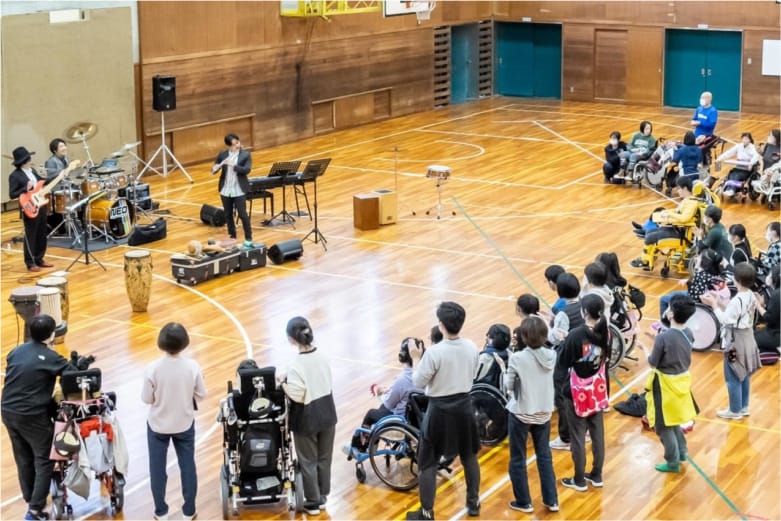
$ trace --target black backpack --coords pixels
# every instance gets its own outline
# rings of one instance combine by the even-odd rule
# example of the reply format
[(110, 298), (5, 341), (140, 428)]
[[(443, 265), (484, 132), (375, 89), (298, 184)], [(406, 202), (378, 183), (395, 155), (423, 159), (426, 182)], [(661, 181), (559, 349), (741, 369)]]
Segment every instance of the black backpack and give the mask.
[(135, 225), (130, 235), (129, 235), (127, 244), (130, 246), (135, 246), (163, 239), (167, 237), (167, 222), (162, 218), (158, 218), (156, 221), (148, 225)]

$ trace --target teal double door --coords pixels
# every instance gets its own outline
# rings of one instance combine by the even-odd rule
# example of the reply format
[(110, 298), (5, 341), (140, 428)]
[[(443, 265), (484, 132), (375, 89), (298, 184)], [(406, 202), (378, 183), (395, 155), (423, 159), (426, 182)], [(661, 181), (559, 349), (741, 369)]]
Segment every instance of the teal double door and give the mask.
[(479, 87), (478, 70), (479, 66), (478, 41), (478, 24), (467, 24), (451, 27), (451, 103), (455, 104), (477, 99), (479, 95)]
[(496, 22), (495, 27), (495, 92), (500, 95), (553, 98), (561, 99), (562, 34), (560, 24), (541, 24)]
[(717, 109), (735, 111), (740, 109), (741, 64), (742, 58), (742, 33), (733, 31), (720, 31), (667, 29), (665, 35), (664, 105), (676, 107), (698, 107), (700, 93), (710, 91), (713, 95), (713, 104)]

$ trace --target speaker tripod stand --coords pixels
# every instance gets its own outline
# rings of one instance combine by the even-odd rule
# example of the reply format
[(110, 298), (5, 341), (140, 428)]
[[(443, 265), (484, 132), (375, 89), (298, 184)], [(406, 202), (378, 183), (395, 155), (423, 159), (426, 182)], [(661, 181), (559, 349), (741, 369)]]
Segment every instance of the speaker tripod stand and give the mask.
[[(193, 180), (181, 164), (167, 145), (165, 139), (165, 112), (161, 112), (161, 144), (144, 167), (139, 173), (136, 179), (140, 178), (148, 169), (152, 169), (159, 175), (166, 177), (169, 175), (167, 158), (170, 158), (174, 165), (170, 172), (172, 172), (177, 168), (179, 168), (188, 180), (193, 184)], [(151, 166), (159, 154), (162, 154), (162, 173), (155, 169)]]
[(85, 265), (90, 265), (90, 257), (105, 271), (107, 270), (94, 255), (89, 252), (89, 243), (90, 227), (93, 227), (89, 214), (90, 210), (89, 204), (94, 200), (104, 195), (104, 192), (98, 192), (85, 198), (74, 205), (67, 208), (68, 212), (75, 212), (81, 206), (86, 205), (85, 210), (85, 222), (82, 228), (82, 249), (80, 253), (65, 270), (67, 273), (84, 255), (84, 261)]

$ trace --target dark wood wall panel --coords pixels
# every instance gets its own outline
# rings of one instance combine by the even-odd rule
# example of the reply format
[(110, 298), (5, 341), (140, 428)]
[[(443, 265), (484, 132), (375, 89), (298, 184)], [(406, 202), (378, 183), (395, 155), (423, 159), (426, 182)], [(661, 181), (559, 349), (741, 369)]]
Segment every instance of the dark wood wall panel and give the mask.
[(617, 29), (596, 29), (595, 34), (594, 77), (594, 99), (609, 101), (624, 101), (626, 90), (627, 54), (628, 31)]
[(562, 72), (563, 76), (562, 85), (562, 98), (566, 100), (591, 101), (594, 97), (593, 87), (594, 39), (594, 27), (576, 24), (564, 24), (562, 31), (563, 48), (562, 57)]
[[(762, 47), (764, 39), (779, 39), (779, 31), (748, 30), (743, 33), (742, 101), (742, 110), (750, 112), (771, 113), (777, 115), (781, 114), (781, 78), (777, 76), (765, 76), (761, 75), (762, 67)], [(751, 59), (751, 65), (747, 62)]]
[(627, 102), (660, 106), (662, 102), (664, 41), (664, 30), (659, 27), (639, 27), (633, 26), (628, 30), (626, 96)]
[(152, 77), (157, 74), (174, 74), (177, 79), (177, 109), (166, 114), (167, 130), (195, 125), (254, 112), (253, 140), (257, 149), (311, 136), (314, 132), (312, 102), (388, 88), (392, 89), (389, 112), (396, 116), (430, 109), (433, 105), (433, 36), (430, 28), (417, 31), (399, 32), (331, 41), (321, 45), (312, 45), (304, 56), (298, 49), (281, 47), (260, 49), (236, 53), (201, 56), (144, 65), (142, 71), (144, 128), (146, 137), (160, 130), (160, 115), (152, 110)]

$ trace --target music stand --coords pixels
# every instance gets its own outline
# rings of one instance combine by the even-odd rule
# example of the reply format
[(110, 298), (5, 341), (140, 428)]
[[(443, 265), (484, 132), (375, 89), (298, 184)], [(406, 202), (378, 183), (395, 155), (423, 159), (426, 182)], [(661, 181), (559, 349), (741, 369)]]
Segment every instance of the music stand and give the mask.
[(287, 162), (277, 162), (273, 164), (268, 174), (268, 177), (282, 177), (283, 199), (282, 210), (263, 223), (270, 226), (285, 224), (289, 224), (292, 226), (296, 219), (286, 210), (286, 187), (289, 183), (289, 179), (296, 174), (302, 161), (289, 161)]
[[(95, 256), (90, 253), (89, 248), (89, 242), (88, 232), (90, 226), (95, 226), (90, 223), (89, 225), (82, 226), (82, 249), (78, 257), (75, 258), (65, 271), (70, 271), (74, 264), (79, 261), (79, 260), (83, 254), (85, 257), (85, 265), (89, 265), (90, 261), (90, 256), (105, 272), (106, 269)], [(67, 212), (75, 212), (81, 206), (90, 204), (94, 200), (105, 195), (105, 191), (99, 191), (66, 208)], [(87, 211), (90, 211), (85, 209), (85, 216)]]
[(318, 225), (318, 211), (317, 188), (317, 181), (318, 177), (322, 176), (330, 163), (331, 158), (322, 159), (309, 161), (301, 175), (301, 181), (306, 182), (313, 179), (314, 187), (314, 201), (313, 205), (314, 211), (314, 228), (308, 234), (304, 236), (303, 240), (309, 239), (310, 235), (314, 235), (313, 242), (317, 245), (320, 240), (325, 251), (327, 251), (327, 240), (320, 231)]
[[(174, 166), (171, 171), (175, 170), (178, 167), (189, 181), (193, 184), (193, 180), (181, 164), (167, 145), (165, 139), (165, 120), (164, 116), (165, 112), (161, 111), (161, 144), (150, 159), (143, 169), (139, 172), (138, 177), (141, 177), (148, 169), (152, 169), (159, 175), (166, 177), (168, 176), (168, 165), (167, 160), (169, 156), (174, 164)], [(152, 164), (156, 158), (162, 152), (162, 173), (152, 168)]]

